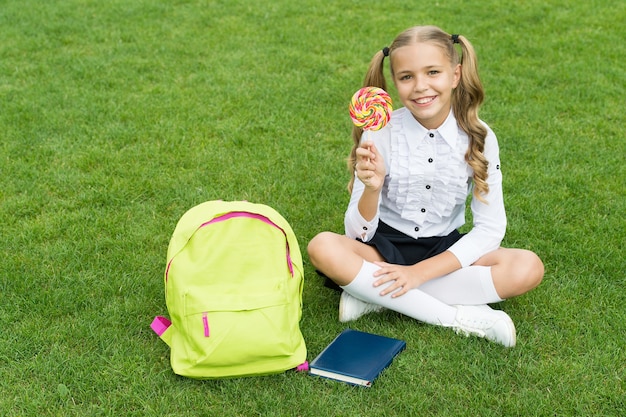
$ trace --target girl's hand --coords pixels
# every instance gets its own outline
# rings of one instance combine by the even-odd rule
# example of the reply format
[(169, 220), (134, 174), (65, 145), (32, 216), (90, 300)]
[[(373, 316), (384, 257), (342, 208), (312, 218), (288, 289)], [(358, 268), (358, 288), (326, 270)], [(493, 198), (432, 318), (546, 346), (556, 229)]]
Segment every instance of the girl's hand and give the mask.
[(374, 273), (374, 277), (380, 277), (374, 284), (375, 288), (386, 283), (389, 283), (380, 294), (382, 296), (392, 293), (392, 298), (398, 297), (406, 293), (411, 289), (419, 287), (423, 282), (421, 278), (415, 274), (414, 269), (409, 266), (398, 265), (381, 262), (375, 262), (375, 264), (382, 268)]
[(364, 141), (356, 150), (356, 164), (355, 166), (356, 174), (359, 179), (366, 187), (374, 190), (378, 190), (382, 187), (386, 173), (384, 159), (377, 149), (373, 142), (369, 141)]

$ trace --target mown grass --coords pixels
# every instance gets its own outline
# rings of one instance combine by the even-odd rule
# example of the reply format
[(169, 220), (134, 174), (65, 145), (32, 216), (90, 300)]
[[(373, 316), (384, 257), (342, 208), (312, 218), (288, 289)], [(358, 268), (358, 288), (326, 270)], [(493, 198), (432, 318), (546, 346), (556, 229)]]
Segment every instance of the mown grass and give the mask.
[[(625, 208), (624, 28), (625, 5), (592, 1), (443, 1), (427, 4), (393, 1), (369, 5), (347, 2), (288, 1), (256, 2), (176, 1), (6, 0), (0, 2), (0, 231), (0, 414), (10, 416), (52, 415), (225, 416), (593, 415), (622, 416), (626, 407), (624, 214)], [(409, 347), (371, 389), (361, 389), (289, 372), (275, 376), (200, 382), (174, 376), (169, 368), (167, 347), (148, 329), (153, 315), (165, 313), (162, 283), (167, 243), (178, 218), (191, 206), (210, 199), (247, 200), (274, 206), (293, 226), (304, 254), (307, 241), (321, 230), (341, 231), (347, 197), (345, 159), (350, 148), (347, 101), (360, 85), (370, 56), (408, 26), (431, 23), (467, 36), (476, 46), (488, 99), (480, 115), (499, 135), (509, 222), (505, 245), (536, 250), (547, 265), (545, 280), (537, 290), (502, 304), (516, 322), (519, 345), (510, 351), (481, 340), (461, 338), (444, 329), (427, 326), (390, 312), (364, 317), (351, 327), (405, 339)], [(306, 280), (302, 326), (311, 359), (345, 326), (336, 321), (338, 294), (324, 287), (305, 257)]]

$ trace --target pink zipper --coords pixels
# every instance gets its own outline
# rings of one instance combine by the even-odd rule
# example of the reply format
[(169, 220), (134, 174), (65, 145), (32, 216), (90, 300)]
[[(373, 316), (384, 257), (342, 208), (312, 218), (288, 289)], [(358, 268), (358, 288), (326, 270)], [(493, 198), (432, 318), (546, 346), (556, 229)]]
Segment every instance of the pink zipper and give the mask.
[[(294, 276), (293, 266), (290, 254), (290, 250), (286, 232), (279, 226), (272, 221), (268, 217), (255, 213), (240, 211), (233, 211), (222, 215), (200, 225), (197, 230), (211, 224), (216, 223), (234, 218), (243, 217), (257, 219), (280, 230), (285, 237), (286, 243), (286, 257), (289, 270), (292, 277)], [(168, 263), (165, 274), (165, 281), (167, 282), (169, 275), (169, 271), (174, 258), (172, 258)]]
[(208, 320), (208, 314), (207, 312), (203, 312), (202, 319), (203, 320), (204, 334), (205, 337), (210, 337), (210, 330)]

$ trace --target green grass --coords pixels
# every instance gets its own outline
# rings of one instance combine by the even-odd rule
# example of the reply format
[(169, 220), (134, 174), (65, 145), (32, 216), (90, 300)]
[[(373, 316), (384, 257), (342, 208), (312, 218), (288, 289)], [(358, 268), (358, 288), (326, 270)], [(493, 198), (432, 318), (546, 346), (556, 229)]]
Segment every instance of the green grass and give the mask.
[[(398, 0), (376, 3), (300, 1), (96, 0), (0, 0), (0, 416), (429, 416), (623, 416), (626, 409), (626, 307), (624, 244), (626, 120), (623, 109), (626, 88), (625, 5), (619, 2), (535, 0), (521, 2), (449, 0), (420, 4)], [(304, 255), (307, 242), (321, 230), (341, 231), (347, 201), (345, 159), (351, 146), (347, 101), (360, 84), (371, 55), (408, 26), (428, 23), (466, 35), (476, 46), (488, 99), (480, 116), (492, 126), (500, 140), (509, 224), (505, 245), (528, 248), (538, 252), (546, 264), (546, 278), (537, 290), (502, 305), (518, 325), (518, 347), (508, 350), (478, 339), (466, 339), (390, 312), (364, 317), (351, 327), (405, 339), (409, 347), (371, 389), (362, 389), (290, 372), (274, 376), (201, 382), (177, 377), (169, 369), (168, 349), (148, 328), (153, 315), (165, 313), (162, 278), (168, 241), (178, 218), (191, 206), (211, 199), (248, 200), (273, 206), (293, 225)], [(336, 320), (338, 295), (324, 287), (305, 256), (306, 280), (302, 326), (311, 359), (345, 326)]]

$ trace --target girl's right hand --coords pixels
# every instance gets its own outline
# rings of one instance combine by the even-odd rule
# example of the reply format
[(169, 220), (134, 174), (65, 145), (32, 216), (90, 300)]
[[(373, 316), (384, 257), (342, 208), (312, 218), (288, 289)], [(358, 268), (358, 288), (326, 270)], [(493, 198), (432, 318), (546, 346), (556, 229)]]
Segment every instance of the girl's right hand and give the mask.
[(359, 179), (365, 186), (367, 188), (374, 190), (378, 190), (382, 187), (386, 173), (384, 159), (377, 149), (373, 142), (369, 141), (364, 141), (356, 150), (356, 161), (355, 168), (356, 174)]

